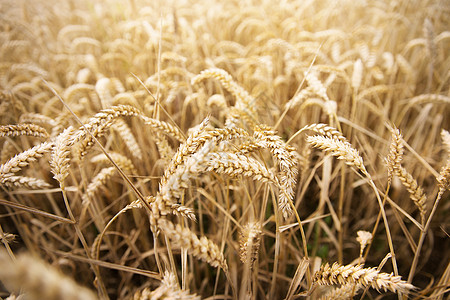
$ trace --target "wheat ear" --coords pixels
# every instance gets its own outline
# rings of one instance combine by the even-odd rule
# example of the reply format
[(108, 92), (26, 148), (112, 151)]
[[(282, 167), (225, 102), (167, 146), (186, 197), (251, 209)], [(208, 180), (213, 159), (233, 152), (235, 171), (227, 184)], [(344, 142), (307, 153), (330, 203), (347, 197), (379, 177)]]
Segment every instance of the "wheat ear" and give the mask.
[(62, 183), (69, 173), (70, 164), (70, 160), (69, 156), (73, 142), (74, 129), (71, 125), (70, 127), (66, 129), (60, 134), (56, 137), (50, 161), (51, 170), (54, 175), (55, 179)]
[(34, 124), (19, 124), (15, 125), (4, 125), (0, 126), (0, 135), (1, 137), (12, 136), (16, 136), (25, 135), (37, 137), (48, 138), (49, 136), (48, 132), (42, 127)]
[(280, 168), (281, 175), (280, 180), (281, 192), (279, 196), (279, 206), (285, 218), (288, 218), (292, 213), (292, 209), (290, 204), (293, 200), (297, 174), (298, 173), (297, 166), (298, 163), (296, 149), (287, 145), (275, 132), (264, 126), (261, 125), (255, 128), (254, 138), (255, 138), (257, 144), (264, 148), (269, 148), (276, 161)]
[(205, 237), (198, 238), (191, 230), (178, 224), (176, 225), (164, 218), (158, 220), (158, 226), (164, 234), (168, 236), (175, 247), (187, 249), (191, 254), (199, 259), (208, 263), (214, 267), (221, 267), (225, 271), (229, 270), (222, 252), (217, 245), (209, 239)]
[(330, 154), (345, 162), (347, 165), (353, 166), (357, 168), (365, 175), (369, 178), (370, 177), (364, 165), (363, 160), (358, 151), (352, 147), (350, 143), (339, 140), (338, 139), (321, 136), (308, 136), (306, 141), (314, 147), (321, 149)]
[(388, 290), (395, 292), (406, 293), (415, 288), (414, 286), (402, 280), (400, 276), (394, 276), (393, 274), (383, 273), (374, 268), (364, 268), (360, 265), (352, 266), (354, 265), (345, 265), (345, 266), (335, 263), (330, 267), (328, 263), (324, 265), (315, 273), (313, 281), (321, 285), (329, 285), (340, 284), (344, 285), (350, 283), (355, 284), (359, 284), (365, 287), (370, 286), (378, 291), (382, 290), (386, 292)]
[(65, 276), (60, 272), (49, 265), (36, 258), (26, 254), (19, 255), (15, 261), (11, 260), (5, 251), (0, 251), (0, 279), (9, 290), (17, 292), (21, 290), (25, 291), (27, 295), (27, 299), (39, 299), (58, 300), (62, 299), (75, 300), (84, 300), (97, 299), (94, 293), (86, 288), (80, 286), (70, 278)]
[(253, 265), (256, 260), (257, 260), (261, 238), (262, 232), (262, 227), (261, 223), (257, 222), (251, 222), (246, 224), (240, 232), (240, 239), (239, 246), (240, 244), (239, 253), (241, 262), (245, 264), (249, 264), (252, 269)]
[(134, 300), (142, 300), (171, 299), (197, 300), (201, 300), (201, 297), (194, 294), (190, 294), (188, 290), (181, 290), (176, 280), (176, 277), (173, 273), (166, 271), (161, 282), (161, 285), (152, 292), (149, 288), (145, 288), (141, 290), (136, 292), (133, 297)]
[(19, 171), (24, 167), (28, 166), (31, 162), (35, 161), (51, 150), (53, 146), (53, 142), (44, 142), (37, 145), (16, 155), (12, 158), (0, 166), (0, 177), (6, 174), (11, 173), (15, 173)]

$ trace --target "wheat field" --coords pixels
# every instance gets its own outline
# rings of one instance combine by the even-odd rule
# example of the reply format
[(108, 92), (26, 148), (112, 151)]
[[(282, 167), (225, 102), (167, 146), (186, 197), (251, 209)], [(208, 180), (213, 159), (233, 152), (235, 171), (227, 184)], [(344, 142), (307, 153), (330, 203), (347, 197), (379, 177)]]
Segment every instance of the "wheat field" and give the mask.
[(199, 1), (191, 0), (76, 0), (0, 1), (0, 267), (0, 299), (448, 299), (450, 291), (450, 54), (450, 3), (446, 0), (320, 0), (228, 0)]

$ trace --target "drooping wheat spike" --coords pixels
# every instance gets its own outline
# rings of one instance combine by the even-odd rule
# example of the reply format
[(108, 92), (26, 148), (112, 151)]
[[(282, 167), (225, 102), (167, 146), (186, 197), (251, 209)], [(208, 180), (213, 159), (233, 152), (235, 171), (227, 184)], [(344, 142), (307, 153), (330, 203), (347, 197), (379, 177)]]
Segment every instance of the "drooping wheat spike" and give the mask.
[(113, 128), (118, 134), (122, 139), (130, 152), (136, 159), (141, 160), (142, 160), (143, 157), (141, 149), (136, 140), (130, 128), (126, 123), (126, 122), (120, 119), (119, 119), (113, 124)]
[(239, 251), (240, 257), (241, 262), (245, 264), (249, 263), (251, 269), (255, 261), (257, 260), (259, 251), (260, 243), (261, 239), (262, 229), (261, 223), (257, 222), (251, 222), (246, 224), (240, 232), (240, 247)]
[(53, 146), (53, 142), (48, 142), (46, 141), (20, 153), (16, 155), (12, 158), (0, 166), (0, 178), (3, 174), (14, 173), (20, 171), (24, 167), (28, 166), (31, 162), (35, 161), (51, 150)]
[(189, 184), (190, 180), (206, 169), (206, 163), (209, 158), (209, 154), (213, 149), (214, 144), (210, 140), (202, 146), (199, 150), (190, 156), (185, 159), (183, 164), (179, 165), (174, 173), (169, 176), (166, 181), (161, 183), (159, 191), (162, 197), (167, 200), (171, 200), (174, 198), (181, 198), (183, 194), (183, 190), (187, 188)]
[(362, 257), (363, 252), (366, 246), (372, 242), (372, 239), (373, 237), (371, 233), (367, 231), (365, 231), (361, 230), (357, 232), (358, 237), (356, 239), (360, 244), (360, 256)]
[(306, 130), (310, 130), (327, 137), (332, 139), (336, 139), (341, 141), (343, 142), (347, 142), (347, 139), (343, 136), (344, 135), (335, 128), (327, 124), (322, 123), (318, 123), (316, 124), (312, 124), (304, 126), (300, 131), (302, 132)]
[(12, 136), (16, 136), (25, 135), (37, 137), (48, 138), (49, 136), (48, 132), (43, 127), (33, 124), (19, 124), (15, 125), (1, 125), (0, 128), (0, 135), (1, 137)]
[(254, 138), (259, 145), (264, 148), (270, 149), (271, 152), (280, 168), (280, 179), (279, 181), (282, 188), (279, 197), (279, 206), (285, 218), (288, 218), (292, 213), (292, 209), (290, 205), (294, 197), (294, 191), (296, 183), (296, 179), (298, 171), (297, 167), (298, 163), (297, 154), (294, 148), (286, 144), (275, 132), (264, 126), (261, 125), (255, 128)]
[[(109, 155), (116, 164), (123, 169), (131, 171), (133, 173), (137, 173), (137, 171), (132, 161), (127, 157), (122, 154), (114, 152), (108, 152)], [(111, 164), (110, 160), (108, 158), (105, 154), (102, 153), (91, 158), (89, 162), (97, 164), (100, 163), (107, 164)]]
[(12, 242), (16, 239), (17, 236), (15, 234), (7, 233), (2, 233), (4, 234), (0, 234), (0, 241), (3, 243), (8, 243), (8, 244)]
[(354, 297), (358, 292), (358, 291), (362, 289), (362, 284), (348, 283), (336, 288), (335, 288), (328, 292), (324, 295), (319, 298), (319, 300), (326, 300), (347, 299), (353, 299), (353, 295)]
[(171, 272), (165, 271), (163, 278), (159, 287), (152, 291), (148, 288), (145, 288), (136, 292), (133, 297), (133, 300), (173, 300), (177, 299), (190, 300), (199, 300), (202, 298), (194, 294), (190, 294), (188, 290), (181, 290), (178, 285), (175, 275)]
[(341, 141), (336, 139), (322, 136), (308, 136), (306, 141), (314, 147), (321, 149), (334, 156), (341, 160), (344, 160), (345, 163), (351, 166), (358, 168), (361, 172), (367, 176), (369, 175), (364, 165), (363, 160), (358, 151), (352, 147), (351, 143)]
[(72, 145), (73, 145), (73, 137), (75, 130), (71, 125), (56, 137), (50, 161), (51, 170), (54, 175), (55, 179), (62, 183), (69, 173), (70, 163), (70, 159), (69, 157)]
[(424, 222), (426, 213), (426, 196), (421, 186), (419, 186), (417, 182), (411, 174), (407, 172), (405, 168), (400, 165), (397, 165), (394, 170), (396, 176), (398, 177), (409, 193), (412, 200), (419, 210), (421, 218), (422, 223)]
[(78, 156), (81, 160), (87, 152), (87, 151), (94, 143), (92, 136), (85, 131), (84, 127), (91, 132), (94, 137), (99, 137), (104, 134), (105, 130), (109, 128), (116, 119), (122, 116), (141, 116), (142, 114), (139, 110), (131, 106), (125, 105), (119, 105), (103, 110), (90, 119), (88, 123), (80, 127), (77, 134), (77, 138), (80, 142), (80, 145), (78, 147)]
[(146, 125), (150, 125), (153, 129), (157, 130), (169, 136), (174, 138), (178, 141), (183, 143), (186, 139), (185, 137), (178, 128), (166, 122), (147, 117), (143, 115), (140, 115), (141, 119), (145, 122)]
[(235, 82), (232, 77), (229, 73), (222, 69), (216, 68), (212, 68), (201, 71), (199, 75), (194, 76), (191, 81), (192, 86), (193, 85), (197, 84), (201, 81), (208, 78), (213, 78), (219, 80), (223, 87), (235, 97), (236, 101), (235, 108), (239, 110), (244, 114), (249, 116), (249, 120), (253, 120), (252, 124), (256, 119), (256, 114), (254, 100), (247, 91)]
[(20, 116), (19, 122), (21, 123), (46, 124), (44, 125), (56, 126), (56, 124), (55, 120), (45, 115), (37, 113), (25, 113)]
[(314, 274), (313, 281), (321, 285), (330, 285), (339, 284), (343, 285), (352, 283), (353, 284), (359, 284), (365, 287), (372, 287), (378, 291), (382, 290), (385, 292), (389, 290), (395, 293), (399, 292), (402, 293), (406, 293), (415, 288), (414, 286), (402, 280), (400, 276), (394, 276), (393, 274), (383, 273), (374, 268), (364, 268), (360, 265), (352, 266), (354, 265), (342, 265), (335, 263), (330, 267), (328, 263), (320, 267), (320, 269)]
[(390, 144), (389, 153), (386, 159), (386, 161), (388, 172), (388, 183), (390, 184), (392, 180), (392, 178), (395, 173), (395, 169), (401, 166), (401, 162), (403, 158), (403, 140), (402, 136), (397, 128), (395, 128), (391, 130), (392, 134), (391, 142)]
[(184, 248), (195, 257), (210, 264), (212, 267), (221, 267), (225, 271), (229, 270), (227, 264), (222, 252), (220, 251), (218, 246), (212, 241), (204, 236), (200, 238), (187, 227), (183, 227), (178, 224), (176, 225), (164, 218), (158, 220), (158, 226), (165, 235), (170, 238), (173, 246), (179, 248)]
[(207, 163), (207, 167), (206, 171), (213, 171), (220, 174), (225, 174), (232, 177), (246, 176), (258, 181), (275, 183), (280, 189), (281, 187), (275, 174), (266, 168), (265, 166), (255, 159), (241, 154), (218, 151), (210, 154)]
[(46, 263), (38, 259), (27, 254), (18, 255), (15, 261), (11, 260), (5, 251), (0, 251), (0, 279), (7, 289), (13, 292), (17, 293), (22, 290), (26, 292), (27, 299), (39, 299), (58, 300), (62, 299), (75, 300), (91, 300), (98, 299), (93, 292), (86, 288), (79, 285), (74, 281)]
[(450, 134), (448, 130), (442, 129), (441, 134), (442, 140), (448, 154), (449, 156), (450, 154)]
[(49, 188), (50, 186), (51, 185), (41, 179), (30, 177), (20, 176), (16, 176), (12, 173), (8, 173), (6, 174), (1, 174), (0, 177), (0, 183), (6, 185), (4, 186), (13, 187), (24, 187), (34, 189), (42, 189)]

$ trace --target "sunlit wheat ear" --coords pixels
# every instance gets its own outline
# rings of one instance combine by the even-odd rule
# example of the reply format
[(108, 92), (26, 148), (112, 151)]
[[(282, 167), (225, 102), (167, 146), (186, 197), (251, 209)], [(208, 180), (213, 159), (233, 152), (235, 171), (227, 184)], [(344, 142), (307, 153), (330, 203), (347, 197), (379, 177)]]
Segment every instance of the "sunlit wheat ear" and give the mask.
[(171, 161), (164, 171), (164, 175), (161, 181), (163, 184), (170, 175), (174, 173), (178, 165), (182, 164), (185, 159), (190, 155), (194, 153), (203, 145), (208, 141), (212, 141), (215, 143), (220, 143), (220, 141), (243, 137), (247, 137), (248, 136), (247, 132), (241, 129), (237, 128), (220, 128), (213, 130), (205, 131), (206, 127), (202, 125), (191, 133), (185, 143), (179, 146), (178, 150), (173, 157)]
[[(108, 154), (119, 167), (129, 171), (133, 173), (137, 173), (137, 171), (133, 163), (129, 158), (122, 154), (114, 152), (108, 152)], [(90, 161), (92, 163), (98, 164), (100, 163), (108, 165), (112, 164), (111, 163), (109, 159), (106, 155), (102, 153), (91, 158)]]
[(136, 292), (133, 297), (133, 300), (156, 300), (160, 299), (173, 300), (177, 299), (194, 300), (199, 300), (202, 298), (194, 294), (190, 294), (188, 290), (181, 290), (176, 280), (176, 277), (173, 273), (166, 271), (159, 287), (152, 291), (148, 288), (144, 288), (144, 289)]
[(176, 127), (166, 122), (147, 117), (141, 114), (140, 118), (144, 121), (146, 125), (148, 125), (152, 128), (169, 136), (174, 138), (178, 141), (183, 143), (186, 139), (179, 129)]
[(174, 198), (181, 198), (191, 179), (196, 177), (197, 175), (205, 170), (207, 166), (207, 161), (209, 158), (209, 153), (214, 149), (214, 144), (210, 141), (202, 146), (198, 151), (193, 154), (185, 159), (183, 164), (179, 165), (174, 173), (168, 177), (166, 181), (162, 182), (160, 186), (159, 192), (162, 197), (167, 200), (171, 200)]
[(55, 140), (55, 142), (50, 160), (51, 171), (54, 175), (55, 179), (62, 183), (69, 173), (70, 163), (70, 159), (69, 157), (72, 145), (73, 145), (73, 136), (75, 131), (73, 127), (71, 126), (66, 129), (60, 134), (59, 134)]
[(9, 173), (5, 174), (1, 174), (0, 177), (0, 183), (6, 185), (4, 186), (13, 187), (24, 187), (34, 189), (42, 189), (49, 188), (50, 184), (41, 179), (31, 177), (21, 176), (16, 176), (12, 174), (14, 173)]
[(23, 168), (29, 165), (30, 163), (35, 161), (51, 150), (53, 146), (53, 142), (44, 142), (37, 145), (16, 155), (12, 158), (0, 166), (0, 176), (10, 173), (15, 173), (19, 171)]
[(142, 160), (143, 157), (141, 149), (136, 140), (135, 137), (130, 128), (125, 121), (119, 119), (113, 124), (113, 128), (122, 139), (124, 142), (129, 151), (136, 159), (141, 160)]
[(327, 137), (332, 139), (336, 139), (339, 140), (343, 142), (347, 142), (347, 139), (343, 136), (344, 135), (335, 128), (327, 124), (319, 123), (315, 124), (311, 124), (304, 127), (299, 131), (302, 132), (306, 130), (310, 130)]
[(395, 128), (391, 130), (392, 134), (391, 142), (390, 144), (389, 153), (386, 159), (386, 161), (388, 172), (388, 183), (392, 182), (392, 178), (395, 173), (395, 169), (399, 166), (401, 166), (401, 162), (403, 158), (403, 139), (398, 129)]
[(296, 149), (286, 144), (275, 132), (264, 126), (261, 125), (255, 128), (254, 137), (256, 143), (262, 147), (270, 150), (280, 168), (280, 178), (281, 192), (279, 196), (279, 206), (285, 218), (288, 218), (292, 213), (292, 209), (290, 203), (292, 203), (294, 196), (298, 170), (297, 168), (298, 162)]
[(16, 136), (26, 135), (30, 136), (46, 138), (50, 135), (48, 133), (43, 127), (33, 124), (18, 124), (16, 125), (4, 125), (0, 126), (0, 137), (4, 137), (9, 136), (11, 137)]
[(248, 119), (253, 121), (253, 120), (257, 120), (254, 102), (254, 98), (242, 87), (235, 82), (230, 74), (225, 71), (225, 70), (217, 68), (211, 68), (202, 71), (199, 75), (194, 76), (191, 81), (192, 86), (193, 85), (197, 84), (203, 80), (210, 78), (213, 78), (219, 81), (225, 89), (233, 95), (236, 99), (235, 108), (241, 111), (241, 115), (242, 114), (248, 115)]
[(363, 160), (358, 151), (352, 147), (350, 143), (341, 141), (337, 139), (320, 136), (308, 136), (306, 141), (314, 147), (321, 149), (343, 161), (348, 165), (353, 166), (359, 169), (364, 175), (369, 176), (369, 175), (364, 165)]
[(364, 268), (360, 265), (352, 266), (354, 265), (347, 265), (345, 266), (335, 263), (330, 267), (328, 263), (320, 267), (320, 269), (314, 274), (313, 281), (321, 285), (330, 285), (339, 284), (343, 285), (352, 283), (353, 284), (359, 284), (364, 287), (372, 287), (378, 291), (382, 290), (385, 292), (388, 290), (395, 293), (397, 292), (406, 293), (415, 288), (414, 286), (402, 280), (400, 276), (395, 276), (392, 274), (382, 273), (375, 268)]
[(178, 224), (176, 225), (164, 218), (158, 219), (158, 226), (165, 235), (170, 238), (173, 246), (179, 248), (184, 248), (195, 257), (210, 264), (212, 267), (220, 267), (225, 271), (229, 270), (222, 252), (220, 251), (218, 246), (211, 240), (205, 237), (200, 238), (188, 228), (182, 227)]
[(97, 299), (94, 293), (86, 288), (79, 285), (71, 279), (41, 260), (26, 254), (19, 255), (15, 261), (12, 261), (5, 251), (0, 251), (0, 279), (7, 289), (13, 292), (25, 291), (28, 299), (39, 299), (58, 300), (62, 299), (75, 300), (84, 300)]
[(319, 300), (327, 300), (346, 299), (353, 299), (353, 295), (354, 297), (358, 292), (358, 291), (362, 289), (362, 284), (348, 283), (343, 285), (342, 284), (339, 288), (335, 288), (328, 292), (324, 295), (319, 298)]
[(239, 253), (241, 262), (245, 264), (249, 264), (251, 269), (255, 261), (257, 260), (258, 256), (261, 238), (262, 232), (262, 228), (261, 223), (257, 222), (251, 222), (246, 224), (240, 232), (240, 237), (239, 242), (240, 246)]
[(441, 135), (443, 143), (445, 146), (447, 152), (450, 156), (450, 134), (447, 130), (443, 129), (442, 128)]
[(360, 256), (362, 257), (363, 252), (366, 246), (369, 245), (372, 241), (373, 236), (372, 235), (370, 232), (361, 230), (357, 232), (357, 236), (358, 235), (356, 239), (360, 244)]
[(80, 141), (78, 148), (78, 158), (82, 159), (90, 148), (94, 145), (94, 140), (92, 136), (85, 131), (85, 128), (91, 132), (94, 137), (99, 137), (105, 133), (105, 132), (112, 124), (117, 118), (124, 116), (138, 116), (142, 115), (140, 111), (132, 106), (123, 105), (119, 105), (103, 110), (90, 119), (88, 123), (78, 129), (77, 135), (77, 140)]
[(422, 222), (424, 222), (426, 213), (426, 196), (421, 186), (419, 186), (416, 180), (411, 174), (407, 172), (405, 168), (400, 165), (394, 169), (396, 177), (398, 177), (409, 193), (412, 200), (419, 210), (421, 217)]
[(330, 100), (327, 94), (327, 91), (325, 87), (322, 82), (318, 79), (316, 75), (311, 72), (305, 72), (305, 78), (308, 84), (311, 88), (314, 93), (319, 96), (323, 99), (326, 100)]
[(442, 192), (446, 190), (450, 190), (450, 159), (448, 159), (445, 166), (441, 169), (440, 173), (437, 179), (439, 188), (443, 191)]

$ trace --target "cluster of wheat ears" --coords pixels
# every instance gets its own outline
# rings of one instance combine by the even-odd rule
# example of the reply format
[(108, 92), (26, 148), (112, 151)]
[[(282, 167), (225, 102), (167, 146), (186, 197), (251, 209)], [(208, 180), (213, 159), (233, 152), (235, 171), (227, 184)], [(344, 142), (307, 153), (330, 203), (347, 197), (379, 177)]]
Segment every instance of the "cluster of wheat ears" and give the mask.
[(449, 198), (450, 176), (450, 6), (447, 0), (326, 0), (322, 1), (286, 0), (204, 1), (186, 0), (28, 1), (4, 0), (0, 2), (0, 216), (0, 297), (10, 299), (325, 299), (423, 298), (444, 299), (450, 290)]

